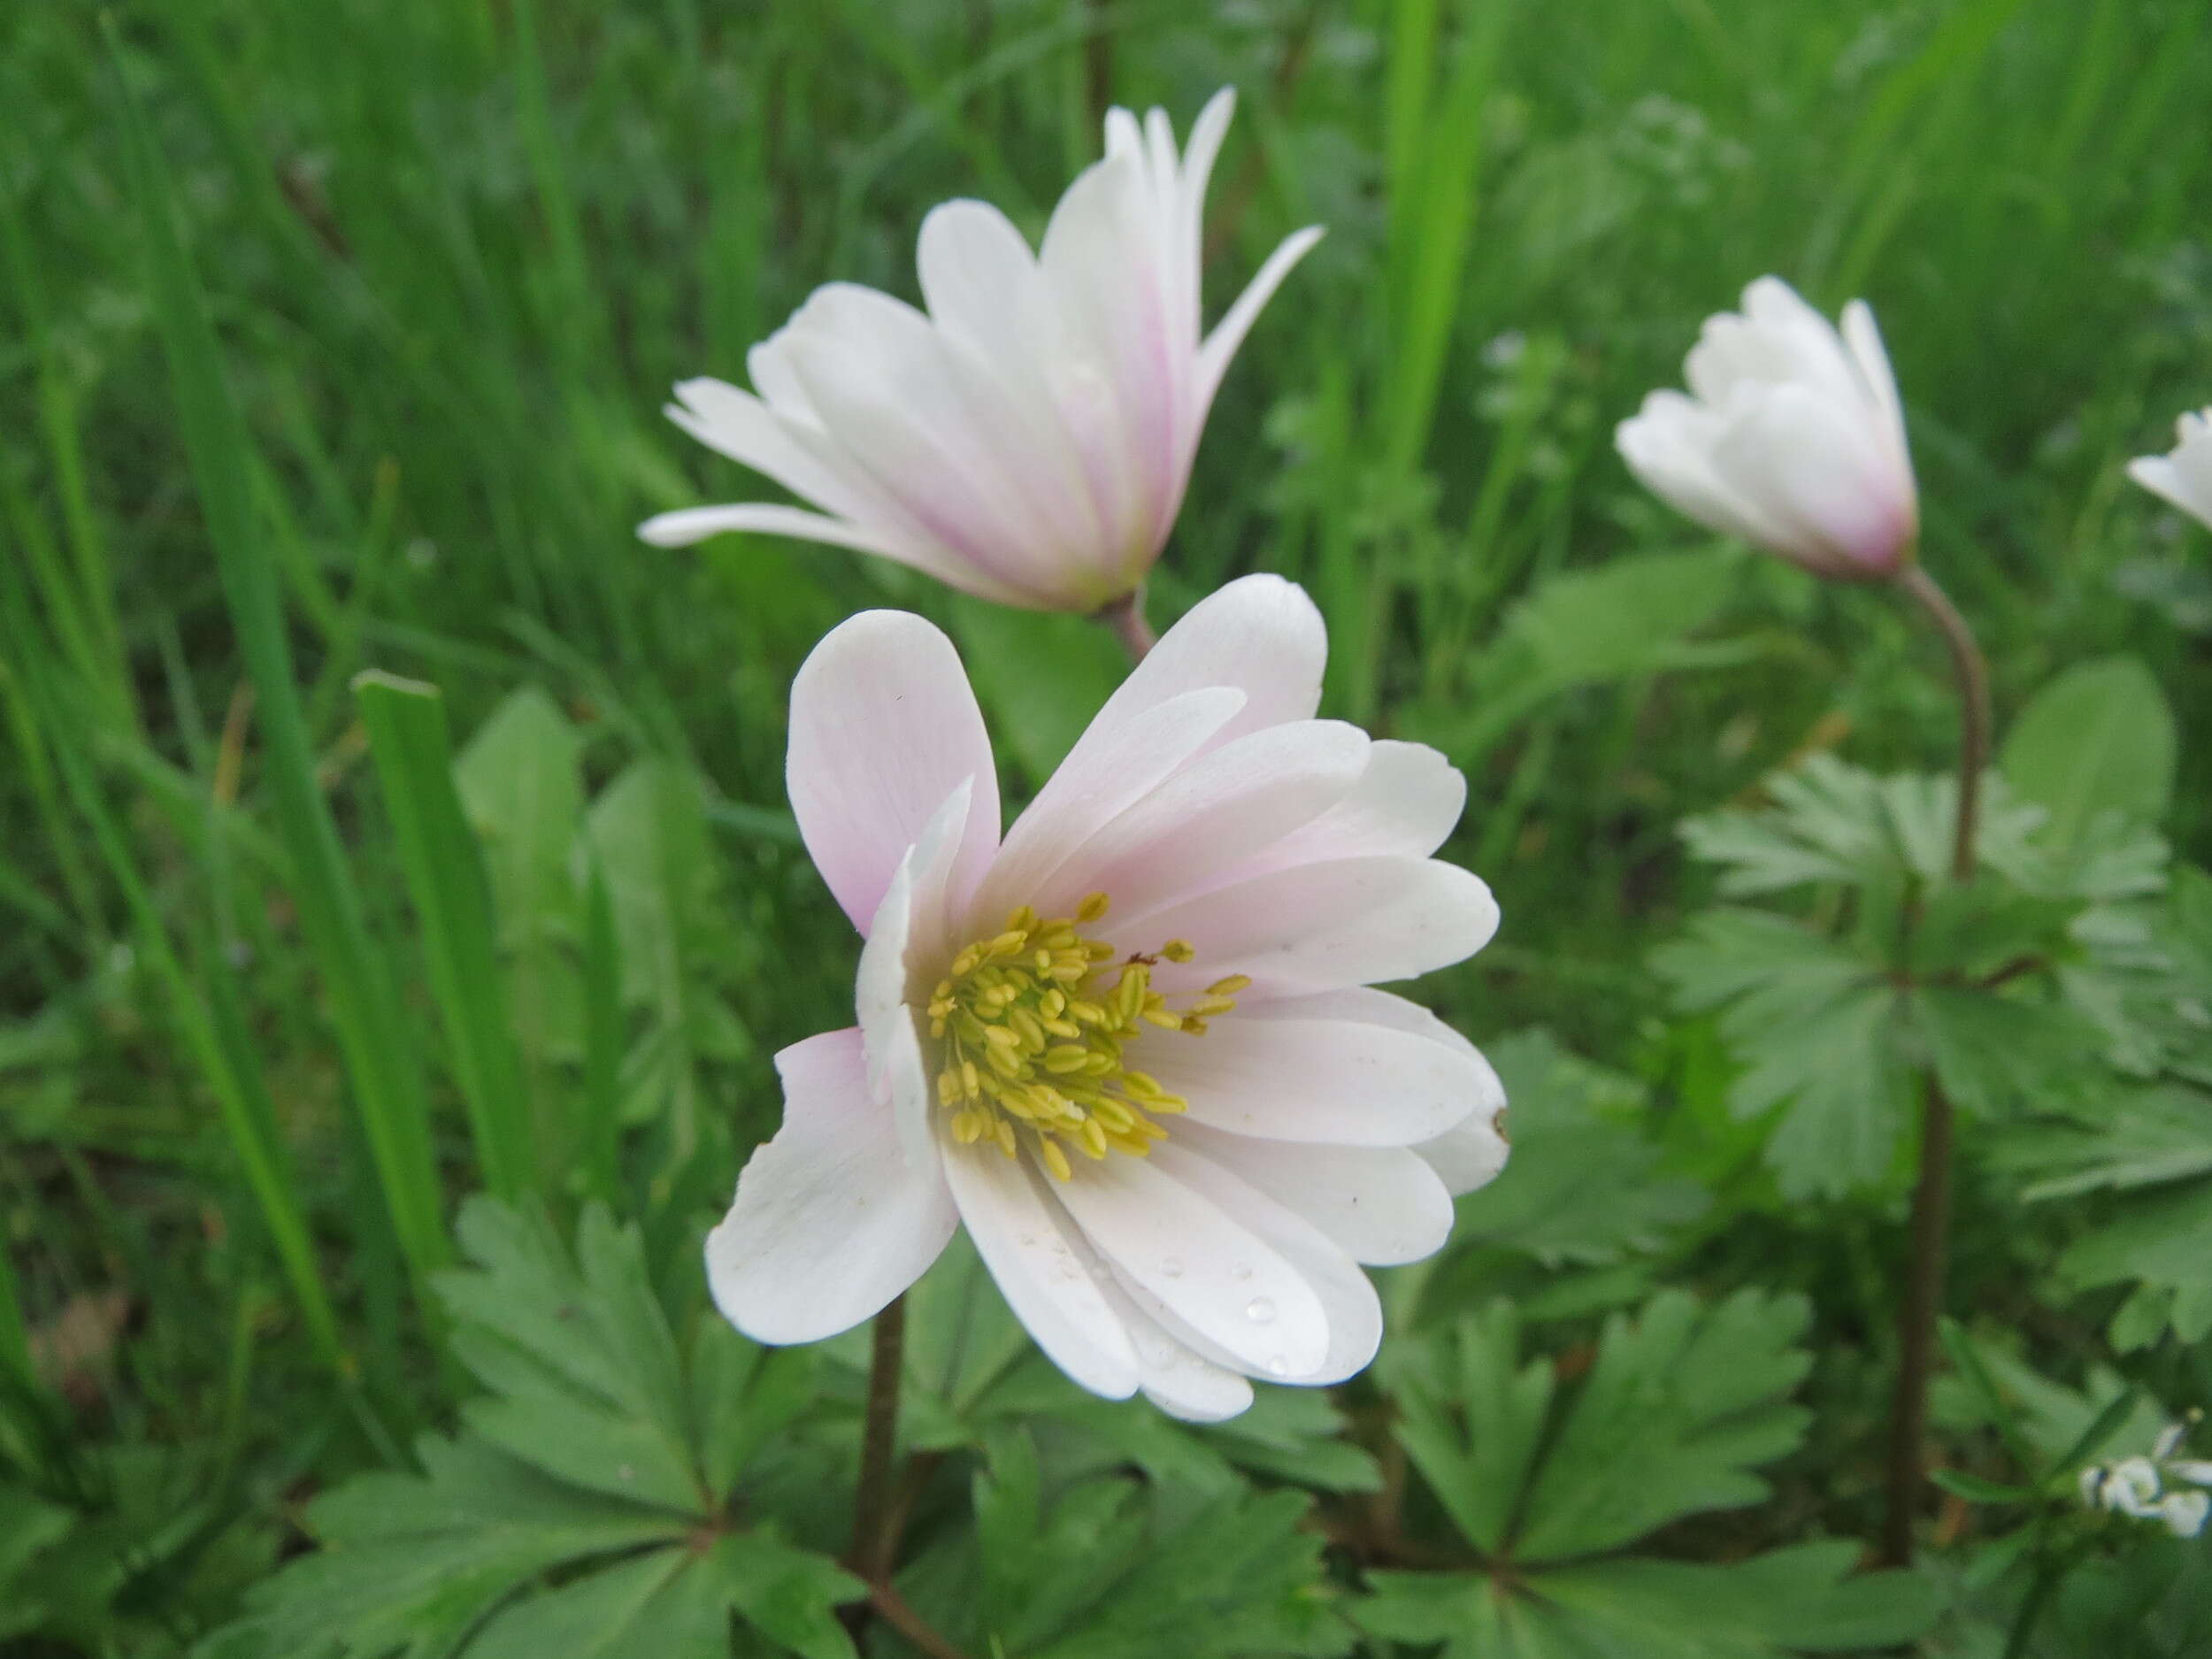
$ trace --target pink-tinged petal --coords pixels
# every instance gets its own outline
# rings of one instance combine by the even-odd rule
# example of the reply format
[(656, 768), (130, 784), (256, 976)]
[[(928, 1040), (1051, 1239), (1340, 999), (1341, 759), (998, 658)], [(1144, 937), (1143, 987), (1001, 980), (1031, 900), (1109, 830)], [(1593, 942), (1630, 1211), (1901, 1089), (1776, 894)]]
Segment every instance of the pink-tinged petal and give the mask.
[(1199, 411), (1208, 410), (1235, 354), (1263, 309), (1297, 264), (1325, 234), (1321, 227), (1309, 227), (1287, 237), (1274, 251), (1207, 338), (1201, 349), (1196, 380)]
[(1120, 910), (1137, 914), (1204, 889), (1251, 867), (1255, 859), (1336, 805), (1356, 787), (1366, 768), (1371, 744), (1365, 733), (1345, 723), (1317, 720), (1271, 726), (1212, 750), (1184, 767), (1087, 839), (1036, 901), (1046, 915), (1056, 914), (1090, 891), (1105, 890)]
[(1298, 1268), (1263, 1234), (1227, 1214), (1215, 1196), (1199, 1192), (1183, 1174), (1171, 1173), (1156, 1154), (1148, 1160), (1118, 1155), (1080, 1165), (1069, 1181), (1054, 1183), (1053, 1194), (1120, 1276), (1157, 1299), (1165, 1310), (1251, 1374), (1305, 1375), (1325, 1364), (1332, 1348), (1327, 1310)]
[(1387, 1028), (1443, 1046), (1471, 1066), (1471, 1103), (1466, 1116), (1448, 1130), (1409, 1148), (1432, 1166), (1454, 1196), (1476, 1189), (1494, 1178), (1506, 1163), (1509, 1150), (1503, 1130), (1507, 1097), (1502, 1080), (1473, 1043), (1427, 1010), (1402, 997), (1370, 987), (1349, 987), (1305, 996), (1246, 1002), (1236, 1017), (1248, 1021), (1348, 1020)]
[(1326, 653), (1326, 631), (1319, 612), (1302, 588), (1276, 575), (1255, 574), (1233, 581), (1194, 606), (1168, 631), (1103, 706), (1063, 764), (1063, 771), (1088, 762), (1094, 749), (1110, 741), (1118, 727), (1160, 703), (1199, 687), (1231, 686), (1246, 694), (1242, 712), (1213, 736), (1216, 746), (1270, 726), (1312, 718), (1318, 704)]
[(941, 630), (910, 614), (879, 610), (855, 616), (828, 634), (803, 663), (793, 684), (787, 781), (794, 811), (810, 856), (848, 916), (866, 929), (902, 858), (955, 788), (967, 781), (973, 791), (952, 879), (956, 893), (971, 888), (995, 851), (999, 810), (996, 772), (983, 720), (956, 652)]
[(982, 882), (970, 917), (976, 928), (996, 925), (997, 918), (1042, 893), (1096, 826), (1115, 818), (1157, 786), (1235, 718), (1245, 704), (1242, 693), (1224, 686), (1186, 692), (1144, 710), (1110, 732), (1103, 741), (1071, 752), (1009, 831), (996, 860)]
[(1773, 548), (1832, 575), (1878, 578), (1893, 573), (1909, 553), (1916, 525), (1916, 505), (1909, 477), (1900, 479), (1879, 439), (1839, 408), (1796, 384), (1778, 388), (1730, 422), (1710, 454), (1715, 474), (1739, 494), (1756, 493), (1764, 512), (1780, 524), (1786, 538)]
[[(1378, 1352), (1383, 1328), (1381, 1308), (1371, 1284), (1348, 1255), (1317, 1227), (1211, 1160), (1171, 1141), (1156, 1148), (1152, 1160), (1162, 1174), (1215, 1204), (1231, 1222), (1265, 1241), (1290, 1267), (1321, 1309), (1328, 1336), (1319, 1360), (1305, 1366), (1287, 1342), (1265, 1354), (1254, 1375), (1312, 1386), (1342, 1381), (1365, 1367)], [(1265, 1310), (1271, 1317), (1262, 1320), (1263, 1303), (1257, 1299), (1243, 1307), (1243, 1327), (1264, 1332), (1277, 1327), (1284, 1317), (1280, 1306)], [(1198, 1329), (1240, 1356), (1243, 1351), (1226, 1340), (1229, 1332), (1202, 1325)]]
[(754, 1340), (776, 1344), (807, 1342), (835, 1334), (867, 1319), (910, 1286), (942, 1250), (958, 1217), (936, 1158), (918, 1163), (906, 1158), (881, 1107), (871, 1097), (860, 1033), (849, 1029), (817, 1035), (776, 1056), (787, 1102), (783, 1126), (747, 1162), (729, 1215), (708, 1236), (705, 1256), (710, 1289), (723, 1315)]
[(887, 1102), (909, 1156), (921, 1159), (930, 1143), (931, 1077), (921, 1047), (910, 987), (920, 958), (940, 961), (950, 948), (946, 942), (946, 920), (950, 906), (949, 890), (970, 811), (971, 786), (964, 781), (943, 803), (900, 864), (868, 930), (856, 977), (856, 1010), (867, 1050), (870, 1084), (879, 1099)]
[(1344, 858), (1388, 856), (1427, 857), (1440, 847), (1462, 817), (1467, 791), (1465, 777), (1437, 750), (1417, 743), (1380, 739), (1371, 744), (1365, 768), (1351, 790), (1325, 814), (1253, 855), (1252, 872)]
[(1470, 872), (1440, 861), (1402, 857), (1348, 858), (1263, 873), (1143, 915), (1117, 918), (1120, 936), (1186, 939), (1194, 947), (1196, 966), (1159, 976), (1164, 989), (1234, 972), (1247, 973), (1272, 993), (1406, 979), (1464, 960), (1487, 943), (1498, 926), (1499, 911), (1487, 887)]
[(1417, 1149), (1301, 1144), (1230, 1134), (1187, 1121), (1177, 1121), (1170, 1133), (1178, 1143), (1210, 1159), (1320, 1230), (1356, 1262), (1375, 1265), (1398, 1264), (1424, 1259), (1443, 1246), (1451, 1231), (1455, 1211), (1446, 1185)]
[(1141, 1367), (1128, 1332), (1087, 1268), (1082, 1236), (1058, 1205), (1046, 1196), (1026, 1160), (1006, 1160), (994, 1147), (948, 1148), (944, 1173), (968, 1232), (1013, 1312), (1052, 1362), (1081, 1387), (1108, 1398), (1126, 1398), (1140, 1386)]
[(1462, 1120), (1483, 1100), (1491, 1079), (1479, 1061), (1429, 1037), (1356, 1018), (1268, 1017), (1264, 1002), (1214, 1020), (1206, 1033), (1149, 1033), (1130, 1050), (1130, 1061), (1188, 1102), (1187, 1121), (1243, 1136), (1343, 1147), (1401, 1148), (1432, 1139)]
[(838, 463), (834, 452), (820, 442), (819, 434), (785, 419), (753, 395), (709, 376), (681, 381), (675, 388), (676, 400), (663, 410), (671, 420), (704, 445), (772, 479), (833, 516), (856, 525), (869, 524), (874, 493)]

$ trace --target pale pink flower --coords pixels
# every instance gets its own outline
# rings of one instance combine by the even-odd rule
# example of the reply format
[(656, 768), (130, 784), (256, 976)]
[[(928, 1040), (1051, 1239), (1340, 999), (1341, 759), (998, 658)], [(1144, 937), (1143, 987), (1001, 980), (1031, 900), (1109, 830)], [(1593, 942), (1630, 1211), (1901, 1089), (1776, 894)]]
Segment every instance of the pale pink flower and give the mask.
[(818, 288), (781, 330), (749, 354), (752, 393), (710, 378), (680, 383), (668, 415), (703, 442), (772, 479), (820, 511), (757, 503), (665, 512), (640, 527), (649, 542), (680, 546), (726, 529), (771, 533), (857, 549), (912, 565), (961, 590), (1018, 607), (1091, 612), (1134, 591), (1159, 555), (1179, 511), (1209, 410), (1231, 359), (1266, 301), (1321, 233), (1309, 227), (1281, 243), (1211, 334), (1202, 337), (1200, 293), (1203, 196), (1234, 104), (1225, 88), (1205, 106), (1181, 155), (1164, 111), (1109, 113), (1105, 158), (1083, 173), (1060, 200), (1037, 254), (998, 209), (958, 200), (933, 210), (920, 229), (918, 264), (927, 314), (877, 290), (842, 282)]
[(1682, 512), (1717, 531), (1743, 539), (1832, 580), (1871, 580), (1891, 577), (1914, 557), (1918, 528), (1916, 491), (1896, 383), (1871, 311), (1857, 299), (1843, 308), (1840, 332), (1780, 279), (1765, 275), (1746, 288), (1742, 312), (1710, 317), (1685, 364), (1690, 394), (1657, 390), (1617, 431), (1617, 447), (1640, 480)]
[(1248, 1377), (1316, 1385), (1351, 1376), (1376, 1353), (1382, 1317), (1361, 1263), (1407, 1263), (1437, 1250), (1453, 1225), (1452, 1194), (1487, 1181), (1505, 1162), (1499, 1080), (1474, 1048), (1418, 1005), (1371, 987), (1459, 963), (1490, 939), (1498, 910), (1481, 880), (1432, 856), (1461, 814), (1464, 781), (1437, 752), (1315, 718), (1326, 644), (1321, 618), (1301, 588), (1274, 577), (1247, 577), (1196, 606), (1133, 671), (1002, 841), (994, 756), (961, 663), (943, 634), (909, 613), (870, 611), (833, 631), (803, 666), (792, 691), (789, 792), (806, 842), (826, 883), (863, 933), (856, 1025), (784, 1050), (785, 1123), (752, 1157), (706, 1253), (714, 1298), (741, 1330), (772, 1344), (818, 1340), (864, 1321), (911, 1285), (964, 1224), (1013, 1310), (1064, 1372), (1100, 1395), (1145, 1394), (1176, 1416), (1217, 1419), (1249, 1405)]
[(2138, 457), (2130, 463), (2127, 472), (2135, 482), (2212, 527), (2212, 407), (2200, 411), (2184, 412), (2177, 422), (2177, 446), (2166, 455)]

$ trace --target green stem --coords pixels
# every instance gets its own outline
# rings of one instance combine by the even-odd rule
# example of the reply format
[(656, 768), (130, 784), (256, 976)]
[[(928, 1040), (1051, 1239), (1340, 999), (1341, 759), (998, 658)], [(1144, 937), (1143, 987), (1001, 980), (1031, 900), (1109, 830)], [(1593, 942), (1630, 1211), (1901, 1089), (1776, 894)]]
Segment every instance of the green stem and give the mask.
[[(1881, 1556), (1886, 1563), (1903, 1567), (1912, 1560), (1915, 1517), (1924, 1486), (1929, 1385), (1936, 1350), (1936, 1325), (1941, 1311), (1951, 1206), (1955, 1112), (1939, 1078), (1931, 1071), (1924, 1079), (1919, 1171), (1911, 1202), (1909, 1263), (1899, 1318), (1899, 1370), (1891, 1419)], [(1932, 576), (1916, 563), (1898, 576), (1898, 585), (1925, 610), (1942, 635), (1952, 660), (1961, 708), (1961, 736), (1952, 875), (1958, 882), (1970, 881), (1975, 872), (1979, 787), (1988, 760), (1991, 725), (1987, 666), (1969, 624)]]

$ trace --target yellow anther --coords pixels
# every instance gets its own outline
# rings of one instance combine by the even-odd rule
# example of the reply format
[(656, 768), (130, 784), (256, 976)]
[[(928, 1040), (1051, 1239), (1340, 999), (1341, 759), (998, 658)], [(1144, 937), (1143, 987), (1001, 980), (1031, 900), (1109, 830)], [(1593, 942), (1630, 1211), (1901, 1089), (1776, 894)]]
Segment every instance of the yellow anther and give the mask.
[(1095, 1162), (1114, 1152), (1144, 1157), (1168, 1133), (1155, 1118), (1180, 1112), (1187, 1105), (1150, 1074), (1130, 1065), (1124, 1051), (1149, 1028), (1202, 1034), (1210, 1019), (1233, 1010), (1234, 995), (1252, 982), (1241, 974), (1219, 980), (1187, 1007), (1174, 1006), (1151, 985), (1156, 962), (1188, 963), (1194, 954), (1189, 941), (1171, 940), (1154, 950), (1130, 952), (1082, 932), (1108, 915), (1108, 895), (1094, 892), (1069, 917), (1044, 919), (1027, 904), (1010, 910), (1002, 931), (962, 948), (925, 1004), (932, 1041), (941, 1044), (934, 1086), (951, 1139), (962, 1147), (988, 1143), (1011, 1159), (1031, 1151), (1056, 1180), (1073, 1179), (1073, 1153)]

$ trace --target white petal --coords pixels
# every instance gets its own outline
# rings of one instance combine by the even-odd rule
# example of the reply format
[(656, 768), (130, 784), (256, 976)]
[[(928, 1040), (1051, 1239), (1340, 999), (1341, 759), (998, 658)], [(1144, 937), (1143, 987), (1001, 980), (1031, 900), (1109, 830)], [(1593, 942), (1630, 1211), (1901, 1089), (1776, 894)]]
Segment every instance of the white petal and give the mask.
[(1232, 359), (1263, 309), (1295, 265), (1325, 234), (1321, 227), (1309, 227), (1287, 237), (1272, 253), (1202, 344), (1197, 370), (1198, 406), (1202, 412), (1210, 406)]
[[(1144, 1309), (1124, 1284), (1109, 1274), (1099, 1287), (1128, 1331), (1138, 1362), (1141, 1390), (1148, 1400), (1171, 1415), (1185, 1421), (1218, 1422), (1239, 1415), (1251, 1406), (1254, 1392), (1243, 1374), (1201, 1356)], [(1102, 1260), (1085, 1240), (1080, 1247), (1087, 1265)]]
[(1711, 529), (1770, 549), (1778, 549), (1788, 539), (1788, 532), (1758, 503), (1720, 478), (1712, 465), (1712, 449), (1721, 433), (1717, 418), (1678, 392), (1663, 390), (1648, 394), (1639, 414), (1620, 424), (1616, 432), (1616, 448), (1640, 482), (1682, 513)]
[(931, 1073), (921, 1048), (911, 984), (920, 975), (933, 972), (952, 948), (946, 940), (949, 887), (961, 834), (968, 818), (971, 787), (964, 781), (946, 801), (898, 868), (867, 932), (856, 977), (856, 1008), (868, 1056), (870, 1083), (878, 1099), (887, 1102), (909, 1156), (923, 1159), (930, 1144)]
[(1435, 1173), (1448, 1194), (1455, 1196), (1479, 1189), (1498, 1176), (1509, 1162), (1509, 1148), (1502, 1129), (1504, 1107), (1478, 1110), (1442, 1134), (1409, 1148)]
[(1147, 1033), (1129, 1051), (1129, 1060), (1188, 1102), (1187, 1121), (1245, 1136), (1348, 1147), (1406, 1147), (1431, 1140), (1460, 1122), (1488, 1099), (1494, 1080), (1479, 1059), (1430, 1037), (1354, 1018), (1270, 1015), (1263, 1002), (1220, 1018), (1200, 1037), (1179, 1032)]
[(1007, 1160), (994, 1147), (949, 1148), (945, 1160), (946, 1179), (972, 1239), (1013, 1311), (1051, 1361), (1080, 1386), (1108, 1398), (1127, 1398), (1139, 1386), (1140, 1365), (1129, 1333), (1086, 1267), (1081, 1236), (1057, 1203), (1046, 1198), (1027, 1160)]
[(1178, 1143), (1206, 1156), (1321, 1230), (1356, 1262), (1379, 1265), (1413, 1262), (1432, 1255), (1448, 1239), (1455, 1219), (1451, 1196), (1436, 1172), (1414, 1149), (1302, 1144), (1228, 1134), (1187, 1120), (1177, 1120), (1170, 1133)]
[(942, 1250), (957, 1217), (935, 1156), (918, 1164), (905, 1157), (886, 1113), (870, 1096), (860, 1033), (849, 1029), (827, 1033), (787, 1048), (775, 1056), (785, 1093), (785, 1121), (774, 1138), (756, 1150), (742, 1171), (732, 1210), (707, 1238), (706, 1260), (710, 1289), (725, 1317), (755, 1340), (769, 1343), (806, 1342), (835, 1334), (872, 1316), (911, 1285)]
[[(1348, 1256), (1318, 1228), (1211, 1160), (1171, 1141), (1156, 1148), (1151, 1160), (1162, 1172), (1220, 1206), (1224, 1214), (1281, 1254), (1322, 1307), (1328, 1331), (1327, 1348), (1312, 1369), (1302, 1368), (1287, 1345), (1263, 1361), (1263, 1370), (1250, 1374), (1309, 1386), (1339, 1382), (1364, 1368), (1378, 1350), (1382, 1333), (1381, 1306), (1371, 1283)], [(1257, 1310), (1249, 1302), (1244, 1309), (1246, 1325), (1253, 1325)], [(1218, 1342), (1223, 1333), (1201, 1326)]]
[(1896, 462), (1909, 474), (1909, 452), (1901, 398), (1892, 366), (1872, 311), (1862, 299), (1847, 303), (1841, 314), (1841, 335), (1863, 382), (1870, 404), (1880, 412), (1883, 431), (1888, 435)]
[(1267, 1240), (1223, 1210), (1217, 1195), (1194, 1190), (1187, 1169), (1163, 1163), (1157, 1151), (1148, 1159), (1116, 1156), (1079, 1165), (1071, 1180), (1054, 1183), (1054, 1194), (1113, 1268), (1251, 1374), (1306, 1375), (1325, 1366), (1332, 1347), (1327, 1310), (1300, 1270)]
[(973, 794), (952, 879), (956, 893), (970, 889), (995, 851), (999, 811), (995, 767), (981, 715), (956, 650), (941, 631), (908, 613), (881, 611), (858, 614), (833, 631), (810, 653), (793, 682), (787, 774), (792, 807), (810, 854), (846, 913), (864, 930), (873, 917), (897, 865), (953, 790), (968, 782)]
[(1195, 965), (1162, 981), (1179, 985), (1240, 972), (1279, 992), (1406, 979), (1461, 961), (1479, 951), (1494, 933), (1500, 914), (1488, 887), (1471, 873), (1440, 861), (1403, 857), (1350, 858), (1264, 873), (1117, 924), (1126, 936), (1184, 939), (1194, 946)]
[(979, 889), (972, 917), (979, 929), (1039, 895), (1098, 826), (1110, 821), (1154, 788), (1237, 718), (1245, 703), (1241, 692), (1218, 686), (1187, 692), (1148, 709), (1110, 732), (1102, 742), (1079, 744), (1010, 829), (1000, 854)]
[(1463, 815), (1467, 787), (1463, 775), (1439, 751), (1421, 744), (1381, 739), (1370, 744), (1366, 765), (1357, 782), (1340, 802), (1307, 825), (1254, 855), (1254, 872), (1342, 858), (1382, 856), (1430, 856), (1444, 842)]
[(1110, 741), (1117, 728), (1156, 705), (1197, 687), (1229, 686), (1245, 693), (1243, 711), (1212, 739), (1216, 745), (1271, 725), (1311, 718), (1318, 704), (1326, 653), (1326, 632), (1319, 612), (1302, 588), (1279, 577), (1257, 573), (1233, 581), (1192, 608), (1167, 632), (1102, 707), (1064, 764), (1063, 771), (1083, 761), (1089, 750)]
[(1102, 889), (1125, 913), (1139, 913), (1204, 889), (1251, 867), (1255, 857), (1334, 806), (1357, 784), (1367, 765), (1371, 741), (1357, 728), (1339, 721), (1307, 721), (1269, 727), (1218, 748), (1183, 767), (1085, 841), (1035, 901), (1047, 915), (1056, 914), (1089, 891)]

